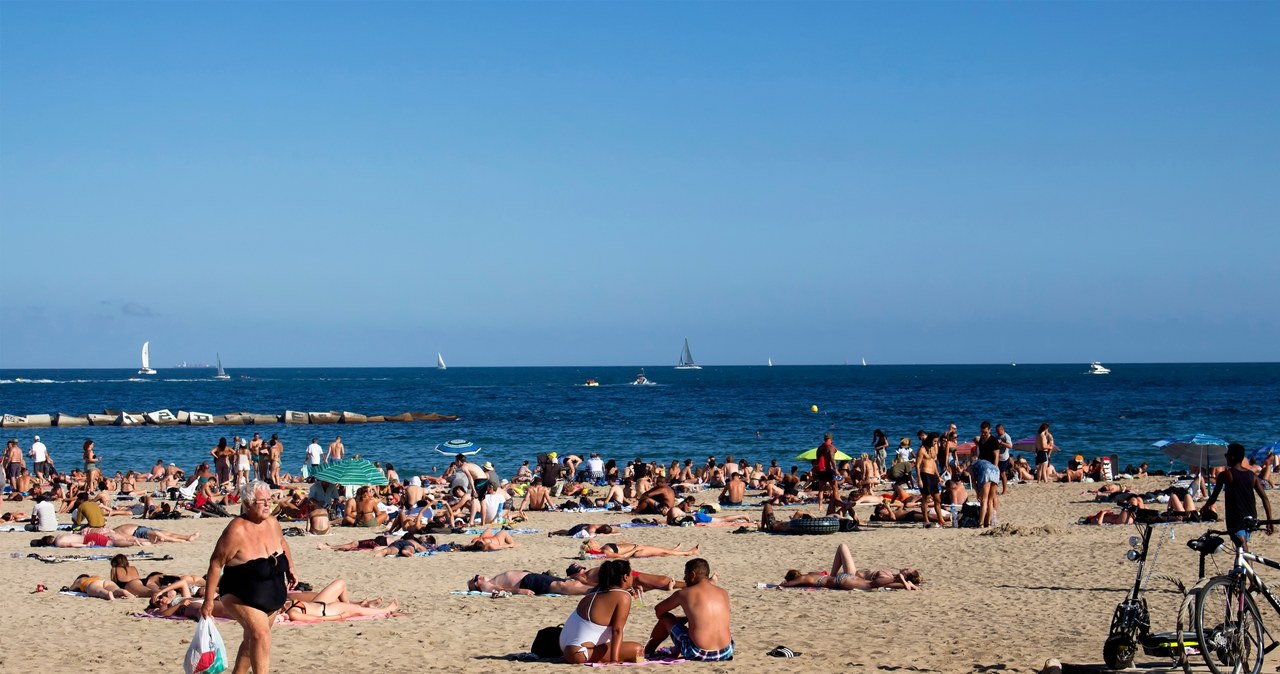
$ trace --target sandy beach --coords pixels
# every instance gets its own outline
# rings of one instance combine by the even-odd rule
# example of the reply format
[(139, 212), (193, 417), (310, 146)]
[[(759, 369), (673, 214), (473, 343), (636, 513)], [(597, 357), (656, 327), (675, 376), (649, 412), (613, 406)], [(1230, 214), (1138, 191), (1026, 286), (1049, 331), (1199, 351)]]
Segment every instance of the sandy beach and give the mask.
[[(680, 664), (681, 670), (798, 672), (803, 671), (1038, 671), (1049, 657), (1069, 663), (1099, 663), (1112, 609), (1132, 582), (1135, 566), (1124, 559), (1133, 526), (1080, 526), (1076, 519), (1104, 507), (1084, 492), (1091, 484), (1017, 485), (1003, 498), (999, 527), (991, 531), (870, 524), (863, 531), (820, 536), (733, 534), (733, 527), (661, 527), (624, 530), (621, 540), (666, 546), (697, 544), (732, 597), (737, 655), (730, 664)], [(526, 525), (543, 533), (517, 536), (522, 548), (486, 553), (451, 553), (404, 559), (374, 559), (366, 552), (332, 552), (315, 550), (316, 543), (342, 543), (368, 536), (369, 529), (336, 528), (329, 536), (288, 538), (302, 578), (318, 587), (335, 577), (348, 579), (354, 596), (398, 598), (408, 614), (397, 618), (274, 629), (273, 671), (292, 672), (318, 667), (345, 672), (376, 664), (382, 671), (561, 672), (570, 665), (508, 661), (507, 656), (528, 650), (536, 629), (564, 621), (577, 599), (515, 596), (507, 599), (453, 595), (473, 574), (523, 569), (561, 574), (578, 552), (577, 540), (546, 537), (545, 531), (584, 522), (625, 522), (632, 516), (612, 513), (534, 513)], [(0, 671), (16, 671), (34, 661), (54, 672), (178, 672), (195, 623), (130, 617), (145, 602), (67, 597), (56, 592), (80, 573), (108, 576), (107, 561), (73, 561), (51, 565), (27, 557), (32, 533), (0, 533), (0, 585), (6, 592)], [(828, 569), (837, 543), (848, 543), (860, 567), (918, 567), (926, 579), (922, 591), (851, 592), (756, 589), (757, 582), (778, 583), (787, 569)], [(167, 530), (202, 533), (196, 542), (151, 546), (148, 550), (173, 560), (134, 562), (141, 572), (201, 574), (226, 519), (184, 519), (162, 523)], [(1193, 580), (1196, 557), (1184, 544), (1207, 526), (1180, 524), (1161, 552), (1159, 572)], [(653, 607), (666, 593), (652, 592), (634, 606), (626, 637), (643, 642), (654, 622)], [(1149, 597), (1155, 630), (1173, 629), (1175, 592), (1154, 592)], [(685, 558), (635, 559), (635, 569), (680, 577)], [(241, 639), (235, 623), (222, 623), (222, 633), (233, 652)], [(1254, 548), (1266, 556), (1277, 552), (1280, 540), (1260, 536)], [(765, 656), (777, 644), (804, 654), (791, 660)], [(1169, 477), (1135, 481), (1138, 490), (1167, 487)], [(115, 552), (111, 550), (38, 550), (51, 555)], [(3, 511), (28, 510), (31, 503), (5, 503)], [(446, 535), (439, 540), (467, 542), (470, 536)], [(31, 593), (42, 582), (50, 592)], [(1138, 663), (1159, 661), (1139, 655)]]

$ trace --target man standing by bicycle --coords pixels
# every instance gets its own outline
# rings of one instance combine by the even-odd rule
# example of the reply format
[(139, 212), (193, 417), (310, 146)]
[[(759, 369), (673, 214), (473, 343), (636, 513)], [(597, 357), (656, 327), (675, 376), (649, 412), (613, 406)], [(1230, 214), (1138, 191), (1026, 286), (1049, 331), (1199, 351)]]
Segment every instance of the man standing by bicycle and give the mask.
[(1225, 524), (1235, 544), (1247, 552), (1250, 533), (1246, 525), (1246, 518), (1256, 518), (1257, 514), (1255, 497), (1261, 498), (1266, 514), (1266, 530), (1268, 535), (1274, 534), (1274, 527), (1270, 522), (1273, 516), (1270, 503), (1264, 491), (1262, 483), (1252, 471), (1242, 466), (1246, 451), (1245, 447), (1237, 443), (1232, 443), (1227, 446), (1226, 457), (1229, 466), (1218, 475), (1212, 493), (1201, 510), (1205, 515), (1210, 512), (1220, 493), (1225, 489)]

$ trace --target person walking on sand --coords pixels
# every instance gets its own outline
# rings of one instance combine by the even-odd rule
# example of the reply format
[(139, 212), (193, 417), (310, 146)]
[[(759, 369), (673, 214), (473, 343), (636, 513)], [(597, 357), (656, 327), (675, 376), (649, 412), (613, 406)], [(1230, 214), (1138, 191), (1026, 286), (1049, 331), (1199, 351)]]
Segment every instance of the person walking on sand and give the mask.
[(881, 474), (887, 470), (887, 453), (889, 442), (884, 432), (880, 429), (873, 430), (873, 447), (875, 459), (879, 466)]
[(36, 435), (32, 444), (29, 450), (29, 454), (33, 462), (33, 473), (41, 479), (46, 480), (53, 474), (53, 463), (48, 452), (46, 445), (41, 441), (40, 436)]
[(306, 447), (307, 482), (314, 482), (314, 474), (318, 471), (321, 466), (323, 456), (321, 447), (318, 442), (318, 438), (313, 437), (310, 444)]
[[(273, 504), (269, 485), (254, 480), (240, 489), (242, 514), (229, 523), (215, 545), (206, 575), (206, 596), (199, 615), (206, 619), (214, 618), (214, 608), (218, 605), (244, 629), (244, 636), (235, 658), (233, 674), (247, 674), (251, 668), (255, 674), (268, 674), (270, 666), (271, 629), (275, 616), (286, 603), (288, 587), (296, 583), (297, 576), (291, 552), (277, 521), (268, 514)], [(220, 604), (213, 601), (221, 596)]]
[(255, 461), (254, 465), (256, 474), (256, 479), (264, 482), (268, 480), (270, 464), (269, 454), (266, 450), (265, 444), (259, 433), (255, 432), (248, 446), (249, 450)]
[(1250, 470), (1242, 466), (1246, 451), (1245, 447), (1237, 443), (1230, 443), (1226, 452), (1228, 467), (1218, 474), (1213, 491), (1201, 510), (1205, 514), (1211, 513), (1218, 497), (1225, 489), (1225, 518), (1226, 528), (1237, 546), (1247, 551), (1250, 535), (1246, 520), (1257, 517), (1256, 498), (1261, 498), (1266, 514), (1266, 531), (1268, 535), (1274, 534), (1272, 509), (1261, 480)]
[(21, 491), (18, 487), (18, 480), (25, 466), (25, 460), (22, 454), (19, 443), (15, 438), (8, 441), (3, 457), (4, 469), (6, 481), (13, 493), (18, 493)]
[[(725, 661), (733, 659), (734, 643), (730, 628), (730, 604), (728, 592), (712, 583), (709, 565), (704, 558), (693, 558), (686, 563), (684, 577), (685, 587), (674, 592), (655, 607), (658, 620), (644, 649), (645, 654), (652, 656), (660, 644), (669, 637), (679, 654), (687, 660), (706, 661)], [(683, 610), (683, 617), (671, 612), (678, 608)]]
[(991, 433), (991, 425), (989, 421), (982, 421), (980, 427), (980, 434), (973, 439), (976, 446), (977, 460), (971, 465), (971, 477), (973, 486), (981, 504), (979, 522), (980, 527), (990, 527), (994, 521), (998, 504), (997, 487), (1000, 477), (996, 464), (999, 453), (999, 442)]

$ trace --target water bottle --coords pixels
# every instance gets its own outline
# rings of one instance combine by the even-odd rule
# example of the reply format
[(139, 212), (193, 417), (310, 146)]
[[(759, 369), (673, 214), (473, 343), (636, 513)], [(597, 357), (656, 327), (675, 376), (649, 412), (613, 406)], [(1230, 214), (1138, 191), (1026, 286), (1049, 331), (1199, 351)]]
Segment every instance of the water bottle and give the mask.
[(952, 502), (949, 507), (950, 511), (951, 521), (953, 528), (959, 528), (958, 505)]

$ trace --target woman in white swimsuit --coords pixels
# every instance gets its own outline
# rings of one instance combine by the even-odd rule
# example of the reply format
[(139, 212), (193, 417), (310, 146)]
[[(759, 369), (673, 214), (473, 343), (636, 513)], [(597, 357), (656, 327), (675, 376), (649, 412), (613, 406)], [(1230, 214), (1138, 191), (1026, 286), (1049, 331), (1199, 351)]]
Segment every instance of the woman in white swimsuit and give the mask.
[(593, 592), (582, 599), (564, 625), (559, 642), (566, 662), (570, 663), (639, 661), (643, 655), (643, 647), (640, 643), (623, 641), (623, 632), (631, 607), (631, 591), (633, 579), (629, 562), (625, 560), (610, 560), (601, 565), (599, 572), (599, 585)]
[(248, 448), (241, 439), (239, 446), (235, 448), (236, 464), (236, 479), (235, 486), (237, 487), (248, 482), (251, 469), (251, 456)]

